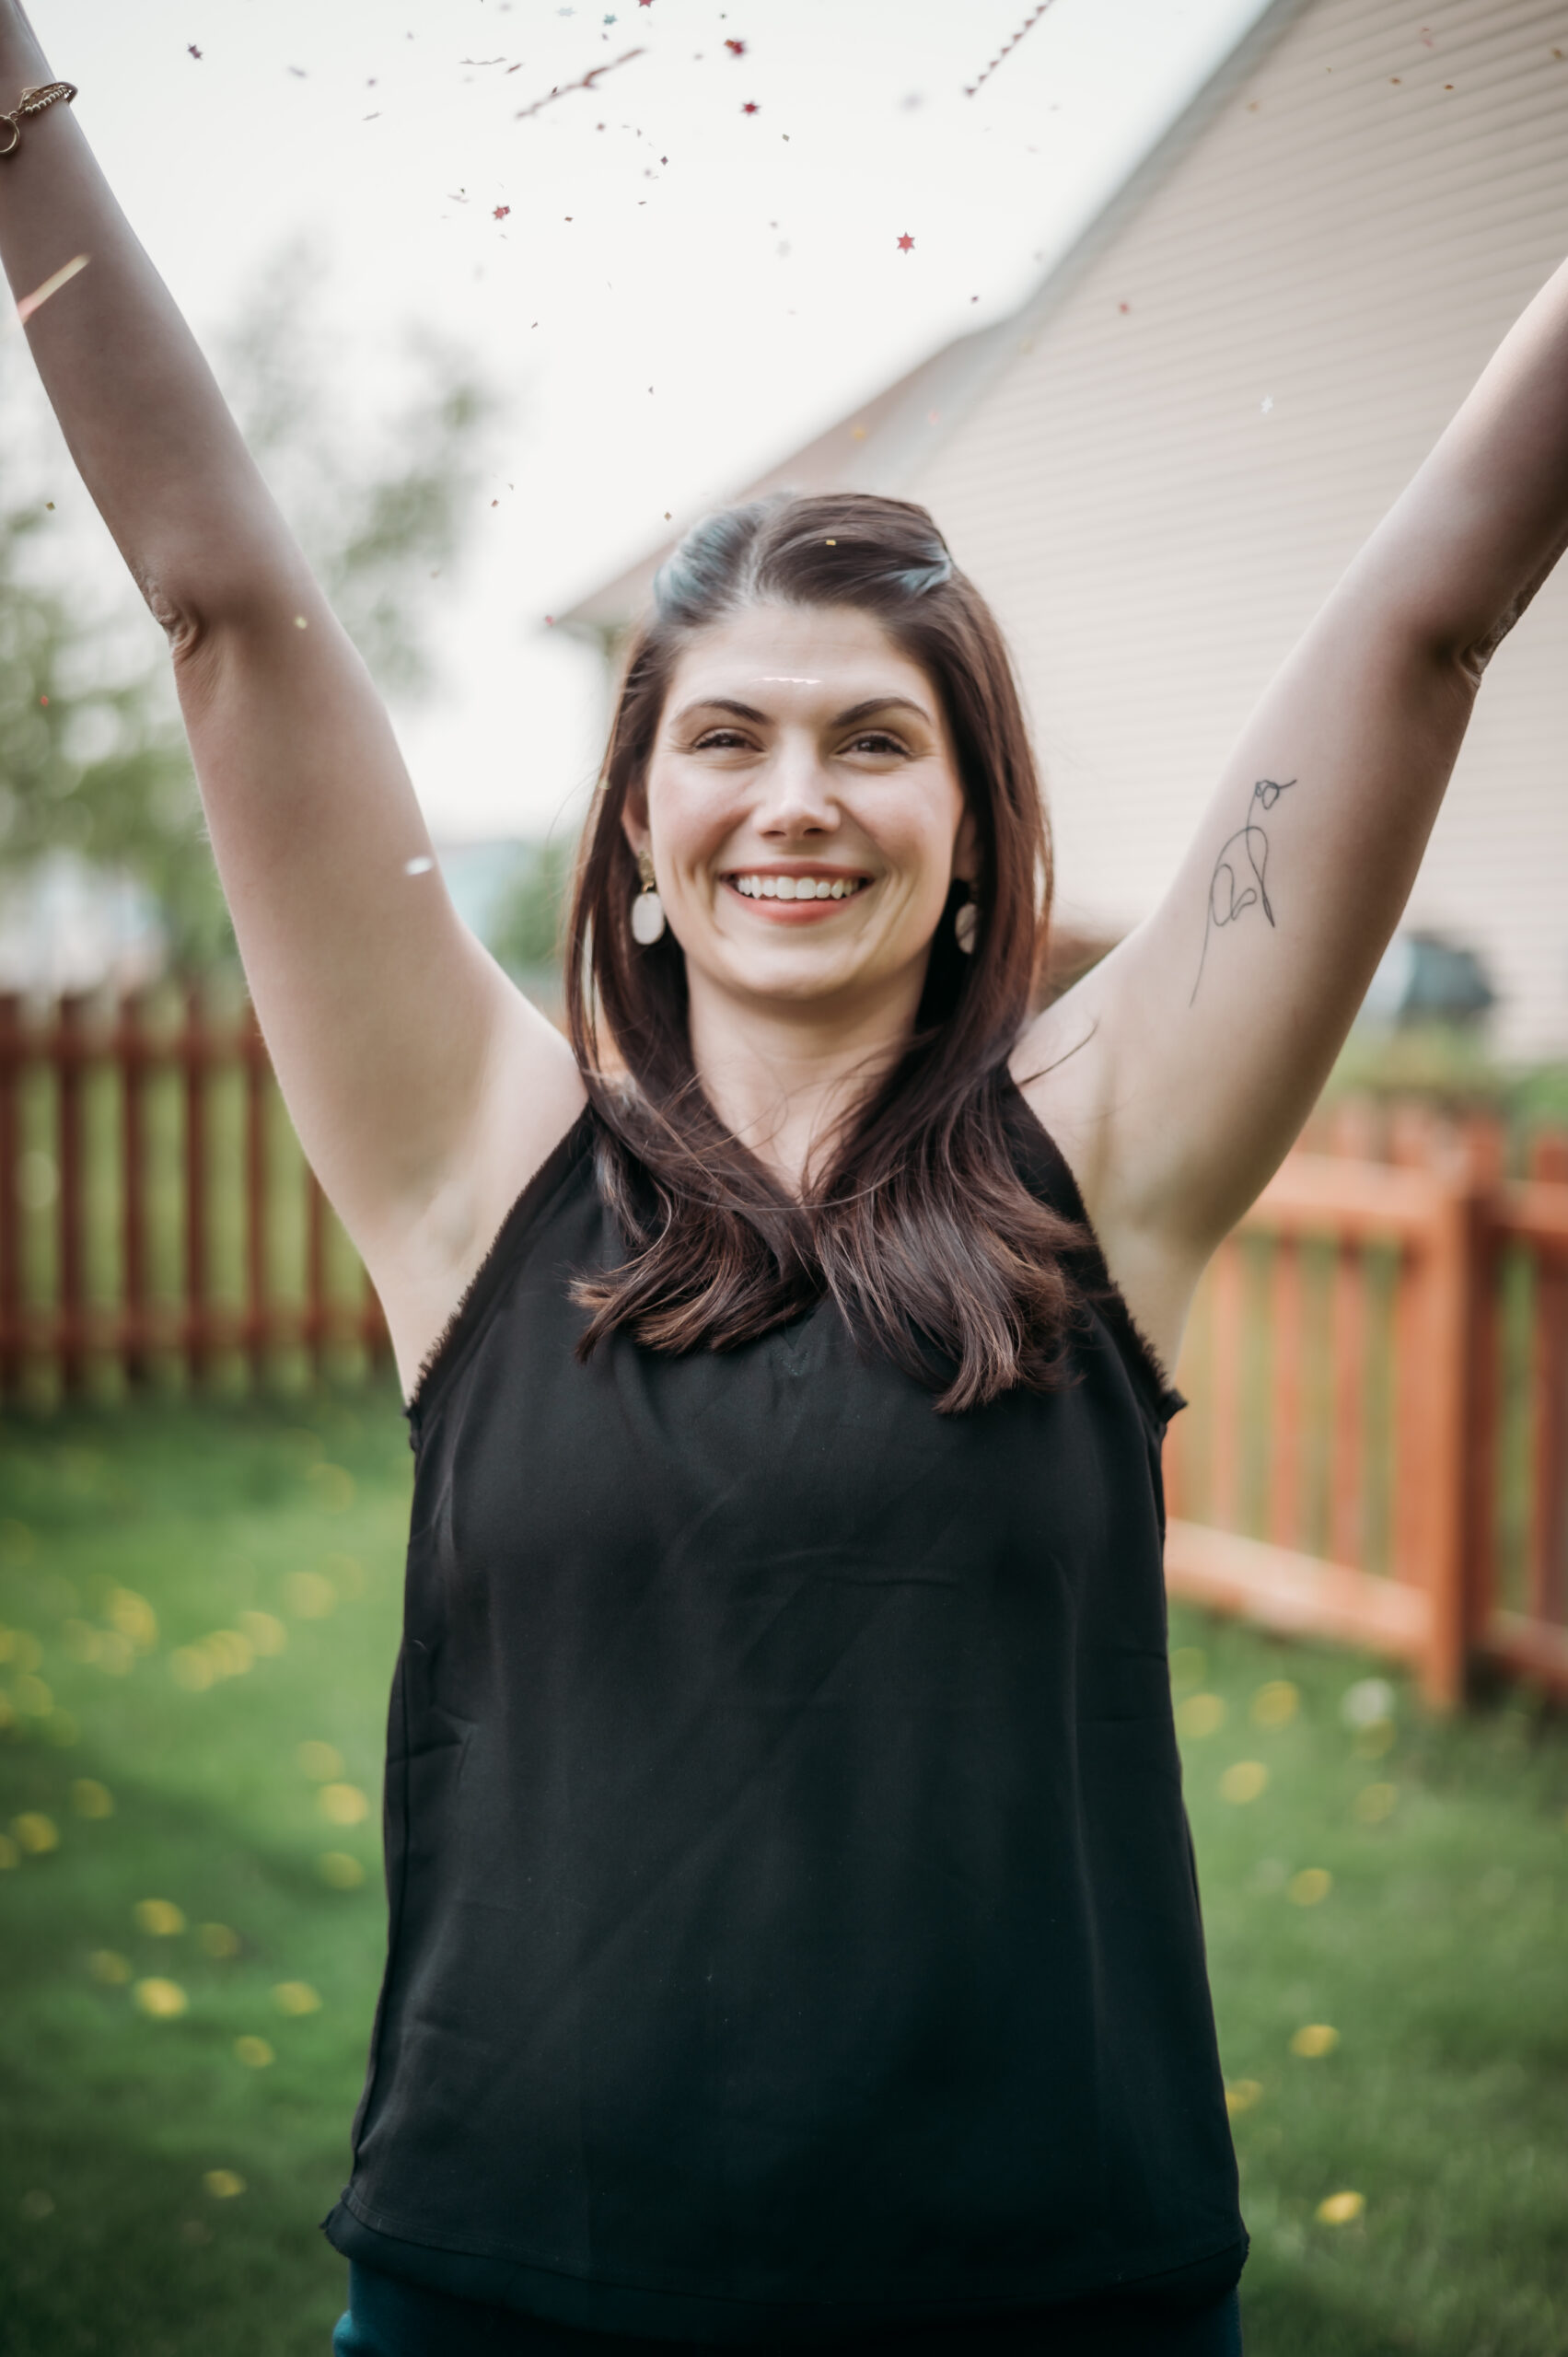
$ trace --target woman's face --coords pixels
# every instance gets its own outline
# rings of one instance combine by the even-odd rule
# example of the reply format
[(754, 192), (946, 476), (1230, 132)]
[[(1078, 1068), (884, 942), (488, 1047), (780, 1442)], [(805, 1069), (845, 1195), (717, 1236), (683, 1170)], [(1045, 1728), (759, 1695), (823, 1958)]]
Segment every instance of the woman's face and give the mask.
[(973, 834), (939, 702), (930, 680), (870, 616), (855, 609), (765, 605), (749, 609), (705, 632), (681, 656), (670, 682), (640, 806), (627, 809), (626, 831), (635, 852), (650, 851), (668, 922), (686, 956), (690, 983), (751, 1000), (828, 1004), (908, 996), (911, 1016), (921, 992), (931, 942), (955, 875), (973, 878)]

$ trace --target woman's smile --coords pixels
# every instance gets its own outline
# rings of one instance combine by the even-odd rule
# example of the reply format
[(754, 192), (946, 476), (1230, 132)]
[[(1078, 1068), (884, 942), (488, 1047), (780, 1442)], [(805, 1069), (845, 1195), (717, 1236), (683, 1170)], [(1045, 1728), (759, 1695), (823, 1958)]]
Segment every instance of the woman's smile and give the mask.
[(865, 872), (819, 863), (798, 861), (765, 864), (725, 874), (718, 879), (722, 888), (746, 905), (748, 912), (762, 923), (776, 925), (808, 925), (828, 921), (839, 914), (845, 901), (862, 897), (874, 887), (875, 879)]

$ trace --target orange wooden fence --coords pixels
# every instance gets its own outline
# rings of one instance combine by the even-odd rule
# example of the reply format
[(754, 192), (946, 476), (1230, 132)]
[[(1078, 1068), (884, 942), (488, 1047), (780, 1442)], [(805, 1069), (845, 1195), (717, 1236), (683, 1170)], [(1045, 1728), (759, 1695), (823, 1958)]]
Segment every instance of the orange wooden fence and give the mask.
[(291, 1351), (315, 1366), (378, 1358), (387, 1349), (381, 1309), (299, 1154), (277, 1095), (265, 1049), (248, 1007), (223, 1019), (190, 993), (174, 1002), (64, 1000), (41, 1013), (0, 994), (0, 1399), (41, 1389), (83, 1390), (114, 1368), (134, 1382), (160, 1364), (199, 1378), (227, 1362), (260, 1371)]
[(1472, 1670), (1489, 1662), (1564, 1692), (1568, 1682), (1568, 1138), (1538, 1140), (1527, 1180), (1506, 1179), (1501, 1128), (1486, 1120), (1445, 1126), (1414, 1109), (1397, 1109), (1380, 1140), (1372, 1109), (1351, 1107), (1289, 1160), (1215, 1258), (1202, 1285), (1177, 1379), (1192, 1402), (1167, 1441), (1167, 1575), (1172, 1590), (1278, 1628), (1363, 1645), (1411, 1662), (1434, 1704), (1456, 1703)]

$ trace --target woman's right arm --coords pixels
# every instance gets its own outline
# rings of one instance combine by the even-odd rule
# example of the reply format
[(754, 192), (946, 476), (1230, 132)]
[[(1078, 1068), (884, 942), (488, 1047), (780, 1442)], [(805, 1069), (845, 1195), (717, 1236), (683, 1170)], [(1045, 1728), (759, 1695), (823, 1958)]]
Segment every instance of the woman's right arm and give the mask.
[[(460, 924), (433, 865), (425, 826), (380, 702), (264, 486), (188, 329), (115, 203), (67, 104), (23, 121), (19, 146), (0, 162), (0, 256), (18, 300), (81, 253), (88, 265), (36, 310), (27, 332), (72, 456), (149, 607), (167, 633), (215, 850), (258, 1015), (306, 1152), (371, 1269), (406, 1378), (437, 1333), (516, 1194), (576, 1116), (584, 1091), (567, 1047)], [(53, 76), (17, 0), (0, 0), (0, 110)]]

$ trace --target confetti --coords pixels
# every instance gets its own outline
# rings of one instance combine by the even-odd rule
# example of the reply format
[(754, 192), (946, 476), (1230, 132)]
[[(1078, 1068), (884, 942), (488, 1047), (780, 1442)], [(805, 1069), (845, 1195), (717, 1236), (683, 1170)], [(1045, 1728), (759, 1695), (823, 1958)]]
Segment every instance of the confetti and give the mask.
[(1262, 1763), (1255, 1761), (1238, 1761), (1228, 1768), (1220, 1778), (1219, 1788), (1222, 1798), (1237, 1805), (1249, 1803), (1260, 1795), (1268, 1783), (1268, 1770)]
[(725, 49), (734, 57), (738, 58), (745, 54), (746, 44), (743, 40), (726, 38), (724, 42)]
[(205, 2190), (213, 2199), (223, 2200), (236, 2198), (246, 2191), (246, 2181), (240, 2175), (229, 2169), (218, 2168), (203, 2173), (203, 2182)]
[(965, 87), (965, 95), (972, 98), (991, 76), (1004, 60), (1044, 14), (1051, 4), (1051, 0), (1041, 0), (1016, 33), (1005, 42), (995, 57), (992, 59), (973, 85)]
[(742, 113), (749, 116), (755, 115), (760, 112), (760, 108), (757, 102), (749, 101), (743, 103), (741, 110)]
[(112, 1797), (107, 1787), (95, 1779), (80, 1778), (73, 1781), (69, 1788), (69, 1797), (76, 1813), (87, 1818), (98, 1819), (106, 1818), (113, 1814), (114, 1805)]
[(15, 323), (18, 328), (24, 326), (41, 306), (88, 265), (89, 258), (86, 253), (78, 254), (54, 273), (29, 295), (19, 298), (15, 308)]
[(1190, 1696), (1179, 1705), (1176, 1713), (1176, 1723), (1179, 1733), (1189, 1739), (1202, 1739), (1217, 1732), (1226, 1717), (1226, 1705), (1224, 1700), (1215, 1694), (1204, 1692)]
[[(579, 89), (591, 89), (600, 76), (645, 53), (641, 47), (622, 53), (619, 58), (593, 68), (577, 81), (559, 86), (553, 86), (547, 95), (516, 114), (513, 120), (519, 121), (531, 117), (560, 97)], [(648, 5), (648, 0), (641, 0), (641, 5)]]
[(296, 1757), (304, 1773), (314, 1781), (329, 1782), (343, 1777), (344, 1764), (341, 1752), (332, 1744), (318, 1740), (306, 1740), (298, 1745)]
[(195, 43), (188, 44), (188, 53), (194, 59), (200, 60), (203, 53)]
[(1291, 1877), (1285, 1893), (1292, 1902), (1303, 1907), (1319, 1904), (1328, 1895), (1332, 1886), (1332, 1875), (1328, 1870), (1321, 1868), (1307, 1868), (1300, 1871)]
[(88, 1960), (88, 1968), (93, 1978), (106, 1986), (122, 1986), (129, 1982), (133, 1976), (133, 1968), (129, 1959), (118, 1952), (106, 1949), (93, 1951)]
[(1249, 1713), (1255, 1724), (1266, 1727), (1278, 1727), (1288, 1724), (1297, 1713), (1300, 1699), (1298, 1688), (1290, 1680), (1272, 1680), (1260, 1687), (1253, 1697)]
[(320, 2009), (323, 2001), (312, 1986), (302, 1981), (287, 1981), (275, 1985), (273, 1991), (273, 2000), (279, 2011), (289, 2016), (301, 2017)]
[(319, 1854), (317, 1863), (317, 1869), (320, 1878), (331, 1887), (340, 1890), (350, 1890), (362, 1887), (366, 1878), (364, 1868), (356, 1859), (345, 1852), (331, 1852)]
[(1331, 2053), (1340, 2043), (1340, 2035), (1336, 2028), (1325, 2024), (1307, 2024), (1297, 2029), (1290, 2039), (1290, 2050), (1304, 2059), (1318, 2059)]
[(363, 1822), (368, 1814), (368, 1801), (362, 1789), (346, 1782), (331, 1782), (323, 1786), (318, 1794), (318, 1805), (321, 1814), (331, 1823), (346, 1827)]
[(1341, 1702), (1341, 1718), (1347, 1726), (1357, 1729), (1393, 1719), (1395, 1707), (1395, 1692), (1388, 1681), (1379, 1678), (1370, 1678), (1357, 1681), (1345, 1690)]
[(217, 1922), (204, 1922), (198, 1928), (198, 1943), (204, 1954), (215, 1960), (229, 1959), (238, 1955), (242, 1945), (238, 1933), (228, 1925)]
[(1228, 2115), (1235, 2116), (1250, 2109), (1261, 2097), (1263, 2091), (1262, 2084), (1255, 2080), (1243, 2078), (1225, 2087), (1225, 2103)]
[(38, 1812), (25, 1812), (12, 1818), (12, 1830), (22, 1852), (30, 1856), (42, 1856), (58, 1849), (60, 1837), (56, 1826), (48, 1816)]
[(493, 208), (493, 218), (499, 220), (508, 217), (511, 208), (509, 204), (501, 204)]
[(259, 2069), (269, 2067), (275, 2060), (274, 2050), (268, 2041), (259, 2036), (242, 2035), (235, 2039), (234, 2049), (237, 2059), (249, 2069)]
[[(410, 877), (418, 877), (431, 872), (435, 865), (434, 859), (428, 855), (420, 855), (410, 859), (404, 863), (403, 872)], [(493, 505), (499, 504), (493, 500)]]
[(915, 242), (912, 235), (905, 233), (897, 238), (896, 244), (899, 250), (907, 253), (912, 250)]
[(1368, 1825), (1381, 1823), (1389, 1816), (1398, 1802), (1398, 1788), (1390, 1782), (1377, 1782), (1364, 1787), (1356, 1795), (1352, 1805), (1352, 1813), (1358, 1822)]

